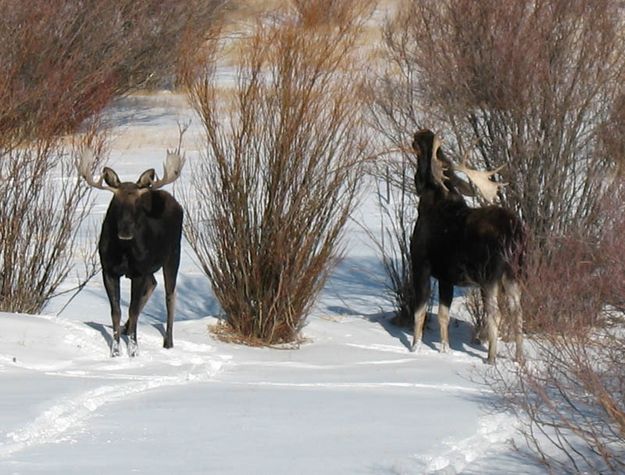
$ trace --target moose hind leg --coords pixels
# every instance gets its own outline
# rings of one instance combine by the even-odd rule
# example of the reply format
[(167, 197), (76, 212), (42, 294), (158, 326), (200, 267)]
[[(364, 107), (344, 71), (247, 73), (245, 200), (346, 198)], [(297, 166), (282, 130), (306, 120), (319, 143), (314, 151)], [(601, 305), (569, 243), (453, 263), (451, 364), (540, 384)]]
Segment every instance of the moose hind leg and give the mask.
[(153, 275), (149, 275), (131, 279), (131, 302), (129, 308), (129, 318), (126, 324), (126, 329), (128, 336), (128, 352), (129, 356), (133, 357), (138, 355), (137, 331), (138, 318), (140, 314), (156, 286), (156, 281)]
[(509, 310), (514, 320), (513, 320), (515, 340), (515, 358), (517, 362), (523, 362), (523, 314), (521, 304), (521, 287), (517, 281), (509, 278), (504, 278), (503, 283)]
[(453, 298), (453, 284), (439, 281), (439, 301), (438, 318), (440, 330), (441, 345), (439, 350), (442, 352), (447, 352), (449, 348), (449, 336), (448, 332), (449, 326), (449, 311)]
[(165, 286), (167, 315), (167, 321), (166, 334), (164, 338), (163, 346), (168, 349), (173, 348), (173, 324), (174, 320), (176, 296), (175, 292), (176, 286), (177, 274), (179, 263), (179, 250), (172, 258), (167, 261), (163, 267), (163, 273)]
[(488, 352), (487, 363), (494, 364), (495, 362), (497, 352), (498, 324), (499, 320), (498, 315), (499, 310), (498, 305), (498, 294), (499, 286), (497, 282), (491, 284), (487, 284), (483, 289), (484, 301), (484, 305), (486, 312), (486, 321), (488, 336)]
[(109, 300), (111, 311), (111, 316), (113, 328), (113, 336), (111, 344), (111, 357), (116, 357), (120, 355), (120, 323), (121, 319), (120, 296), (120, 283), (119, 278), (103, 270), (103, 278), (105, 287)]

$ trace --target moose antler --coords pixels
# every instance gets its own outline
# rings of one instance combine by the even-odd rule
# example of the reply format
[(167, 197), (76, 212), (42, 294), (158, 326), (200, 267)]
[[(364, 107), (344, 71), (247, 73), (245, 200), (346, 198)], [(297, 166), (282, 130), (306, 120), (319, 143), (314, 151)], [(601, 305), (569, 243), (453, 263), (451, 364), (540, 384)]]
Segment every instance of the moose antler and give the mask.
[(153, 189), (157, 189), (173, 182), (179, 177), (182, 169), (186, 161), (185, 155), (181, 153), (182, 138), (192, 122), (188, 121), (182, 124), (178, 121), (178, 128), (179, 134), (178, 143), (176, 149), (172, 150), (167, 149), (167, 153), (166, 160), (164, 164), (164, 173), (161, 179), (157, 178), (152, 182), (151, 187)]
[(180, 175), (182, 168), (187, 160), (184, 154), (179, 153), (182, 146), (182, 138), (185, 133), (191, 124), (190, 120), (182, 124), (178, 121), (178, 146), (173, 150), (167, 149), (167, 155), (163, 168), (163, 178), (157, 178), (151, 183), (151, 188), (155, 190), (171, 183), (175, 181)]
[(98, 189), (112, 191), (114, 193), (115, 189), (107, 185), (103, 185), (104, 179), (104, 175), (100, 176), (99, 180), (95, 180), (92, 174), (93, 165), (96, 161), (96, 157), (94, 151), (90, 147), (86, 147), (79, 155), (76, 162), (76, 166), (79, 173), (90, 186)]
[(443, 163), (437, 156), (438, 149), (439, 149), (442, 143), (442, 138), (435, 134), (434, 135), (432, 145), (431, 168), (431, 172), (433, 180), (443, 187), (445, 191), (449, 191), (447, 187), (444, 183), (445, 179), (446, 179), (445, 172), (447, 168)]
[[(479, 192), (488, 203), (493, 203), (497, 197), (497, 194), (501, 188), (507, 184), (495, 182), (490, 179), (492, 177), (503, 169), (505, 164), (491, 171), (481, 171), (470, 168), (465, 164), (471, 149), (468, 149), (463, 156), (460, 164), (455, 164), (450, 162), (451, 172), (463, 172), (471, 183), (477, 188)], [(448, 189), (443, 182), (446, 178), (445, 173), (448, 168), (437, 156), (437, 152), (442, 143), (442, 139), (438, 135), (434, 135), (432, 147), (431, 173), (434, 180), (448, 192)], [(457, 177), (455, 177), (460, 182), (467, 183)]]
[(491, 171), (481, 171), (469, 168), (463, 164), (458, 165), (454, 165), (454, 170), (464, 173), (469, 179), (473, 185), (475, 185), (486, 201), (490, 203), (494, 202), (500, 189), (508, 183), (498, 183), (489, 179), (503, 169), (505, 165), (503, 165)]
[(179, 177), (182, 169), (186, 161), (184, 154), (182, 155), (177, 151), (171, 151), (168, 149), (165, 163), (164, 164), (164, 173), (162, 178), (157, 178), (152, 182), (151, 187), (153, 189), (157, 189), (173, 182)]
[(459, 165), (454, 165), (454, 170), (464, 173), (472, 184), (476, 187), (485, 200), (490, 203), (494, 202), (500, 189), (504, 187), (508, 183), (500, 183), (492, 181), (490, 178), (503, 169), (505, 165), (502, 165), (494, 170), (490, 171), (481, 171), (470, 168), (466, 165), (469, 154), (477, 144), (479, 140), (478, 138), (465, 152), (462, 157)]

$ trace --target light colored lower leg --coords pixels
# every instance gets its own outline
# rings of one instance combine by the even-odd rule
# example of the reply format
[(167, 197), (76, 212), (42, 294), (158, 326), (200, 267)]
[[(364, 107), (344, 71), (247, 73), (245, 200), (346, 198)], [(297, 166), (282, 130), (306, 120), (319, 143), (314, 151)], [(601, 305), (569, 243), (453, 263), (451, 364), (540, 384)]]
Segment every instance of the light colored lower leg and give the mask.
[(113, 339), (111, 346), (111, 357), (119, 357), (120, 355), (120, 344), (119, 340)]
[(130, 335), (128, 339), (128, 354), (130, 357), (134, 357), (138, 356), (138, 344), (135, 337), (131, 335)]
[(173, 348), (173, 325), (175, 308), (176, 296), (175, 292), (173, 292), (166, 296), (167, 318), (166, 334), (164, 340), (164, 348)]
[(499, 312), (497, 299), (498, 295), (498, 284), (487, 287), (484, 290), (484, 303), (486, 312), (488, 339), (489, 344), (488, 349), (488, 355), (487, 362), (491, 364), (495, 362), (497, 351), (498, 325), (499, 316), (498, 315)]
[(423, 326), (425, 319), (427, 307), (426, 302), (415, 311), (414, 318), (413, 342), (412, 344), (411, 351), (415, 352), (421, 343), (423, 334)]
[(515, 347), (516, 345), (515, 359), (519, 362), (523, 360), (523, 317), (521, 303), (521, 289), (519, 284), (514, 281), (505, 281), (506, 294), (510, 311), (514, 319)]
[(438, 318), (440, 330), (440, 335), (441, 341), (440, 352), (447, 352), (449, 348), (449, 338), (448, 334), (449, 322), (449, 307), (443, 303), (439, 303), (438, 314)]

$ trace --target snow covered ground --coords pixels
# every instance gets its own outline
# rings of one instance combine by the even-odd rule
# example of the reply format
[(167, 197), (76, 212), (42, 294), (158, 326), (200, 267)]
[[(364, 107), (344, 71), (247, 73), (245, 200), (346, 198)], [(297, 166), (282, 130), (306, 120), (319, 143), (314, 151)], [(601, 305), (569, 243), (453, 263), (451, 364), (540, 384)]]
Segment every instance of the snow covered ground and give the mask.
[[(165, 311), (162, 279), (140, 318), (138, 333), (140, 355), (136, 358), (109, 358), (111, 333), (108, 301), (99, 275), (58, 315), (69, 296), (56, 298), (41, 316), (0, 314), (0, 474), (56, 473), (61, 474), (145, 473), (290, 474), (542, 473), (540, 469), (513, 450), (508, 442), (515, 436), (515, 418), (490, 411), (489, 402), (497, 396), (476, 382), (484, 368), (485, 349), (470, 344), (470, 327), (463, 319), (460, 299), (455, 300), (451, 315), (462, 318), (451, 325), (451, 353), (438, 354), (438, 328), (433, 318), (420, 354), (408, 352), (409, 334), (387, 322), (392, 308), (384, 297), (384, 274), (375, 249), (359, 225), (380, 226), (373, 193), (367, 193), (355, 223), (350, 223), (346, 255), (328, 283), (304, 331), (306, 342), (298, 349), (260, 349), (227, 344), (214, 339), (207, 330), (220, 312), (207, 280), (199, 270), (185, 242), (179, 278), (173, 350), (161, 348)], [(177, 121), (193, 117), (181, 96), (162, 94), (123, 99), (109, 114), (113, 134), (110, 164), (124, 180), (134, 180), (148, 167), (160, 170), (166, 148), (177, 145)], [(194, 123), (183, 144), (191, 161), (197, 156), (199, 127)], [(100, 224), (111, 195), (97, 191), (92, 222)], [(123, 305), (127, 308), (130, 285), (122, 283)], [(84, 246), (95, 246), (92, 236)]]

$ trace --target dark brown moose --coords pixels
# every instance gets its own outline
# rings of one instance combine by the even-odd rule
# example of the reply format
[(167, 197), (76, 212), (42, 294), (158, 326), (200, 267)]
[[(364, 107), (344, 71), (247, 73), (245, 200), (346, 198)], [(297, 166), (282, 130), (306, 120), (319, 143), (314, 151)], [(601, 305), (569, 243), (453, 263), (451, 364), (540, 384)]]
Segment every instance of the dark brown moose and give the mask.
[(89, 185), (95, 188), (110, 191), (114, 194), (103, 222), (99, 243), (99, 252), (104, 282), (110, 304), (113, 329), (113, 339), (111, 347), (111, 356), (120, 356), (120, 277), (125, 276), (131, 280), (131, 299), (129, 309), (129, 317), (123, 329), (128, 336), (128, 356), (136, 356), (138, 352), (137, 337), (137, 319), (157, 284), (154, 275), (162, 266), (166, 295), (167, 317), (166, 334), (164, 338), (164, 348), (173, 348), (173, 329), (176, 279), (179, 266), (183, 213), (182, 207), (169, 192), (158, 189), (178, 179), (185, 160), (178, 152), (168, 151), (162, 179), (157, 178), (154, 168), (144, 171), (136, 182), (121, 182), (117, 174), (111, 168), (105, 167), (99, 180), (94, 179), (91, 173), (94, 156), (92, 150), (85, 150), (78, 164), (79, 172)]
[(430, 290), (430, 277), (437, 278), (439, 285), (439, 305), (438, 316), (440, 327), (441, 351), (447, 351), (449, 343), (448, 335), (449, 309), (452, 302), (454, 286), (479, 286), (482, 292), (486, 314), (486, 329), (488, 337), (488, 363), (496, 362), (498, 326), (501, 315), (498, 303), (498, 292), (503, 291), (506, 297), (507, 305), (514, 316), (514, 326), (517, 360), (522, 360), (522, 320), (519, 278), (525, 235), (524, 225), (514, 213), (500, 206), (493, 205), (476, 208), (469, 207), (461, 193), (470, 188), (466, 182), (455, 175), (454, 171), (463, 171), (487, 198), (494, 198), (499, 185), (487, 179), (496, 172), (478, 172), (459, 165), (454, 165), (444, 154), (441, 148), (441, 139), (429, 130), (421, 130), (415, 133), (412, 146), (417, 155), (418, 163), (415, 179), (416, 190), (419, 197), (418, 216), (411, 240), (411, 254), (416, 300), (412, 351), (416, 351), (421, 343), (423, 327)]

